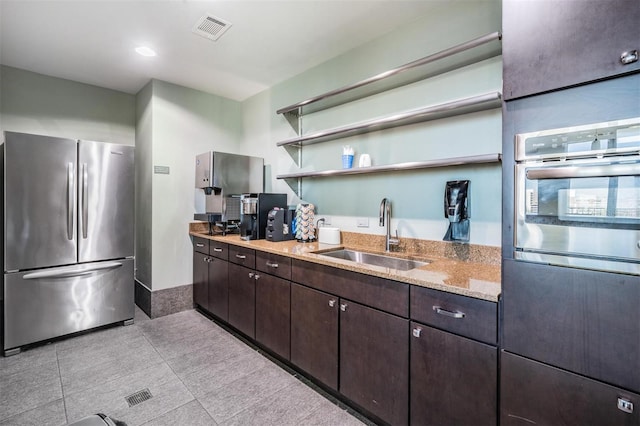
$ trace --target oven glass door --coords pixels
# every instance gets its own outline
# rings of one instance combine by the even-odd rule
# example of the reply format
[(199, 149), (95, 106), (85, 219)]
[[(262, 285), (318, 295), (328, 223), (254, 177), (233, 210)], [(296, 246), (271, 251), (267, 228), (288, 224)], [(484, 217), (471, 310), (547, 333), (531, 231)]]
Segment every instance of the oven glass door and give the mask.
[(591, 256), (623, 261), (640, 262), (640, 158), (633, 156), (634, 160), (623, 158), (617, 161), (609, 159), (601, 160), (522, 164), (516, 166), (517, 181), (516, 208), (516, 250), (566, 255)]

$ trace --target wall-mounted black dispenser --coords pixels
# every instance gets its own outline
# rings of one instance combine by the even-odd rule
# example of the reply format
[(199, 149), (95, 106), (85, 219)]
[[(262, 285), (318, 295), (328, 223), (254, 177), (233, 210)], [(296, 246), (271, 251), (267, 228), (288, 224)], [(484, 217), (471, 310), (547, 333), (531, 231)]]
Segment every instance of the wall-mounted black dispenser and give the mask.
[(470, 233), (469, 218), (469, 199), (468, 201), (470, 180), (459, 180), (457, 181), (448, 181), (445, 186), (444, 203), (444, 212), (445, 216), (449, 221), (449, 227), (443, 239), (445, 241), (457, 241), (468, 242)]

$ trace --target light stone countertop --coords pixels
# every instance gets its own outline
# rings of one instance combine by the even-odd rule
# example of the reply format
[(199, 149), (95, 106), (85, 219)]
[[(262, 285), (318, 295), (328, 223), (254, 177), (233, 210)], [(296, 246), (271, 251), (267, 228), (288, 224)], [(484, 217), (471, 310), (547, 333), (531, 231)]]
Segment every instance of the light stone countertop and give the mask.
[[(354, 239), (342, 238), (343, 244), (338, 245), (322, 244), (317, 242), (303, 243), (295, 241), (272, 242), (265, 240), (242, 240), (238, 235), (212, 236), (191, 225), (190, 235), (270, 253), (287, 256), (293, 258), (406, 283), (462, 295), (489, 301), (496, 302), (501, 292), (501, 272), (499, 262), (488, 262), (460, 260), (442, 256), (442, 253), (423, 251), (409, 255), (372, 250), (370, 245), (353, 244)], [(428, 264), (408, 271), (404, 271), (378, 266), (357, 263), (350, 261), (320, 255), (316, 252), (339, 249), (345, 248), (429, 262)]]

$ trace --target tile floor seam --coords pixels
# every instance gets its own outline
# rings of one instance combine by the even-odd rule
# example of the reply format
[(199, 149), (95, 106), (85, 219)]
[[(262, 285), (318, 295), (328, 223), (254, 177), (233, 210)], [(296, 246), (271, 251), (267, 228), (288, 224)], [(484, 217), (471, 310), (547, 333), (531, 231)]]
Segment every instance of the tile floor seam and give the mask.
[(65, 420), (65, 421), (68, 425), (69, 419), (67, 412), (66, 400), (64, 387), (62, 381), (62, 376), (60, 368), (60, 363), (58, 351), (58, 347), (56, 346), (55, 345), (56, 360), (58, 367), (58, 372), (61, 386), (62, 400), (64, 410)]

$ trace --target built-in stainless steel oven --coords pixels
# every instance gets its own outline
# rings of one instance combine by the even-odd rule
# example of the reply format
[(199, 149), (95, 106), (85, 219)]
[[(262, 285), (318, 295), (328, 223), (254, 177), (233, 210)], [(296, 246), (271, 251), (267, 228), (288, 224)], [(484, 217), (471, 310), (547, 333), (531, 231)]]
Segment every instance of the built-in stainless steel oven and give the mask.
[(630, 119), (534, 132), (516, 135), (515, 230), (515, 258), (546, 263), (640, 275), (640, 117)]

